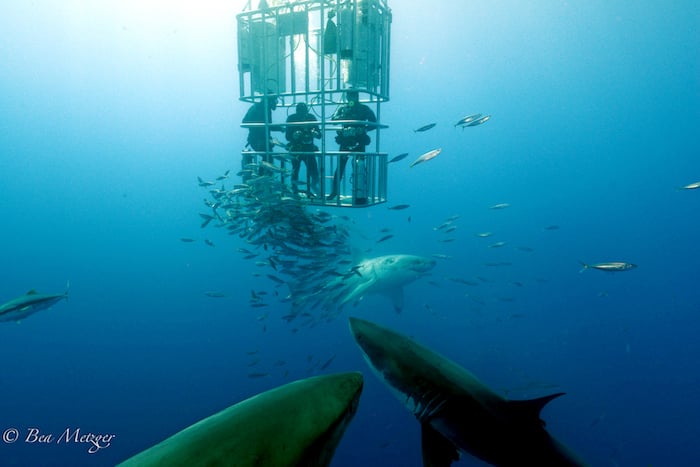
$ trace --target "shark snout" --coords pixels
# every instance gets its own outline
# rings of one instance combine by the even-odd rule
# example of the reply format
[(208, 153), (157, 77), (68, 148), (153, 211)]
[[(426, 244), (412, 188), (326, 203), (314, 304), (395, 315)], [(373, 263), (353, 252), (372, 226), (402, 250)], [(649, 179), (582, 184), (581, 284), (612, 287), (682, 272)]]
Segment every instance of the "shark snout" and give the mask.
[(382, 328), (371, 322), (350, 316), (349, 320), (350, 328), (353, 336), (367, 358), (372, 361), (374, 357), (381, 353), (382, 348), (381, 344), (387, 337), (384, 333)]
[(373, 324), (374, 323), (350, 316), (349, 321), (351, 332), (354, 338), (360, 343), (360, 341), (365, 342), (365, 336), (368, 332), (372, 331), (374, 327)]

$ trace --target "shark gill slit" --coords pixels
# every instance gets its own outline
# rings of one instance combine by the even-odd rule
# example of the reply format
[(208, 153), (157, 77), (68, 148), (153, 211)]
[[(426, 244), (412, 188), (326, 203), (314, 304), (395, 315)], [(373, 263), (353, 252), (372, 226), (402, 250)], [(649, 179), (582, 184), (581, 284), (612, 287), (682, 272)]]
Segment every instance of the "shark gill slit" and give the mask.
[(418, 398), (415, 394), (413, 397), (415, 405), (414, 415), (415, 415), (419, 422), (424, 423), (425, 422), (429, 422), (437, 411), (442, 408), (446, 401), (446, 400), (442, 398), (439, 392), (435, 391), (427, 391), (422, 398)]

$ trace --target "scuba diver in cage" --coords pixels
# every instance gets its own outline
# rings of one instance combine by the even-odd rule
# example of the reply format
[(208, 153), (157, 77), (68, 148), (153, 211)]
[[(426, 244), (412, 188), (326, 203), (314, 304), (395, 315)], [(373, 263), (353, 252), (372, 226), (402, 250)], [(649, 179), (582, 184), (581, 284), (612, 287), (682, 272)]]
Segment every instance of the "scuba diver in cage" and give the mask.
[[(337, 131), (337, 135), (335, 140), (339, 145), (339, 151), (346, 152), (364, 153), (366, 146), (372, 141), (366, 132), (375, 128), (358, 123), (343, 123), (341, 129)], [(349, 90), (345, 92), (346, 103), (338, 108), (330, 120), (346, 120), (365, 121), (376, 123), (376, 116), (372, 110), (366, 105), (359, 102), (359, 93), (354, 90)], [(334, 175), (332, 190), (326, 199), (331, 200), (336, 198), (339, 192), (340, 182), (342, 180), (349, 156), (342, 154), (339, 157), (339, 163)], [(365, 156), (355, 156), (359, 158)]]
[[(307, 187), (306, 192), (309, 196), (313, 196), (320, 191), (319, 176), (319, 171), (315, 153), (319, 152), (319, 148), (314, 144), (314, 139), (320, 139), (322, 135), (318, 125), (310, 123), (305, 125), (287, 125), (286, 129), (287, 149), (292, 153), (292, 183), (297, 191), (301, 162), (305, 163), (307, 175)], [(317, 122), (316, 117), (310, 113), (307, 104), (301, 102), (296, 105), (296, 113), (289, 115), (286, 121), (288, 123)]]

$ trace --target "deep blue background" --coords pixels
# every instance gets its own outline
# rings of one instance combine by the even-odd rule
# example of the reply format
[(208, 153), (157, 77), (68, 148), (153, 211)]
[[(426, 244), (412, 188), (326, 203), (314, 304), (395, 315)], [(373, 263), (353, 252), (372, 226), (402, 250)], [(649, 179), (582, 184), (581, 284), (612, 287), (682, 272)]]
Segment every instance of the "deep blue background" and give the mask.
[[(357, 315), (397, 329), (461, 363), (500, 393), (516, 398), (567, 391), (542, 412), (550, 431), (593, 465), (696, 465), (699, 458), (699, 275), (700, 192), (676, 188), (699, 180), (700, 5), (692, 1), (484, 2), (393, 2), (391, 101), (382, 107), (383, 150), (412, 157), (390, 167), (390, 204), (411, 203), (410, 210), (389, 211), (386, 205), (353, 212), (352, 244), (372, 253), (448, 254), (430, 277), (408, 287), (406, 311), (397, 316), (386, 299), (372, 296), (334, 322), (293, 333), (281, 318), (290, 305), (275, 302), (263, 312), (249, 307), (250, 289), (276, 291), (271, 283), (253, 273), (265, 272), (236, 253), (243, 240), (198, 225), (206, 191), (197, 186), (196, 176), (209, 179), (238, 166), (246, 132), (238, 126), (247, 106), (238, 101), (235, 20), (244, 2), (4, 2), (0, 7), (0, 210), (1, 302), (33, 289), (60, 293), (70, 279), (70, 300), (17, 324), (0, 323), (0, 429), (37, 427), (58, 434), (68, 427), (117, 435), (111, 447), (91, 456), (77, 445), (0, 444), (1, 465), (111, 465), (190, 424), (251, 395), (317, 372), (312, 365), (337, 355), (327, 371), (362, 370), (366, 381), (360, 407), (336, 454), (334, 465), (420, 465), (418, 424), (369, 371), (347, 329), (347, 315)], [(593, 270), (579, 273), (579, 261), (633, 261), (638, 269), (614, 275)], [(494, 115), (485, 125), (462, 131), (451, 126), (462, 116), (478, 112)], [(452, 244), (438, 241), (446, 235), (432, 229), (451, 215), (460, 215)], [(437, 146), (444, 149), (439, 158), (409, 169), (408, 161)], [(382, 228), (393, 228), (394, 238), (376, 246)], [(432, 121), (439, 125), (425, 134), (411, 131)], [(480, 284), (466, 287), (449, 279), (457, 276)], [(269, 378), (248, 379), (250, 371), (270, 372)], [(207, 298), (205, 291), (222, 291), (227, 298)], [(512, 204), (505, 210), (488, 209), (497, 202)], [(459, 465), (481, 465), (466, 456)], [(508, 242), (503, 248), (487, 247), (498, 240)], [(191, 245), (180, 242), (179, 237), (197, 238)], [(475, 233), (493, 231), (489, 239)]]

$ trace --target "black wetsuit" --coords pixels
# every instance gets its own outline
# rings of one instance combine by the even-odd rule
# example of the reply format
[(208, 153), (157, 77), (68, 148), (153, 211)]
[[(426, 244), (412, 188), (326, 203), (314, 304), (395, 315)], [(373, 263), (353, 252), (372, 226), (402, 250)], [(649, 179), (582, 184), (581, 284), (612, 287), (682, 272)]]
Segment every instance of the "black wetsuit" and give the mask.
[[(320, 138), (321, 134), (318, 125), (310, 125), (299, 126), (301, 125), (289, 125), (286, 129), (286, 138), (289, 142), (288, 147), (289, 152), (304, 152), (309, 153), (318, 152), (318, 147), (313, 143), (314, 138)], [(299, 172), (302, 160), (305, 163), (307, 172), (307, 177), (310, 181), (312, 186), (317, 187), (319, 182), (319, 173), (316, 158), (314, 154), (298, 154), (293, 157), (292, 162), (292, 183), (298, 181)], [(316, 118), (312, 114), (308, 113), (295, 113), (290, 115), (287, 119), (287, 123), (305, 122), (317, 122)]]
[[(247, 130), (249, 131), (247, 140), (248, 144), (253, 151), (264, 152), (271, 150), (269, 143), (269, 135), (266, 135), (266, 129), (261, 126), (257, 127), (252, 127)], [(271, 121), (272, 107), (268, 104), (267, 112), (267, 119), (265, 113), (265, 102), (257, 102), (251, 106), (245, 115), (242, 121), (244, 123), (270, 123)]]
[[(338, 131), (335, 139), (339, 146), (339, 151), (358, 152), (365, 152), (365, 148), (371, 141), (366, 132), (375, 129), (362, 124), (344, 124), (342, 129)], [(332, 120), (356, 120), (361, 121), (376, 122), (376, 117), (374, 113), (367, 105), (352, 101), (342, 107), (333, 115)], [(339, 188), (339, 184), (343, 177), (348, 160), (348, 155), (341, 155), (339, 158), (339, 165), (335, 172), (332, 190), (329, 199), (331, 199), (338, 195)]]

